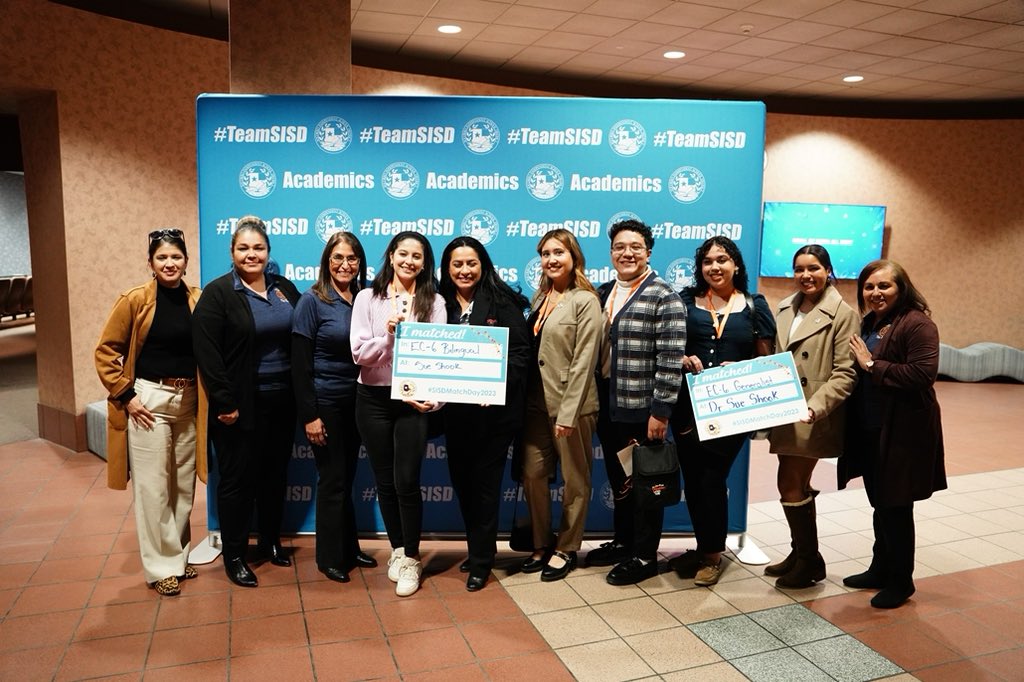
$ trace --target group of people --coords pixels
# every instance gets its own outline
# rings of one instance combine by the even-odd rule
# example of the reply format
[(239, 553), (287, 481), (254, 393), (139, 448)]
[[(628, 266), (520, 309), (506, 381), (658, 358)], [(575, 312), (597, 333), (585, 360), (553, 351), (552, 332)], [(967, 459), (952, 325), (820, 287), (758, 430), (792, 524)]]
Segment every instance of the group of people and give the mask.
[[(945, 487), (940, 414), (933, 387), (938, 366), (938, 334), (925, 301), (902, 268), (892, 260), (868, 263), (858, 279), (859, 317), (837, 292), (828, 251), (818, 245), (803, 246), (793, 258), (796, 293), (782, 301), (774, 317), (764, 297), (751, 292), (742, 254), (728, 237), (711, 237), (697, 249), (695, 283), (678, 293), (649, 267), (654, 240), (650, 227), (637, 220), (620, 221), (608, 231), (615, 279), (596, 288), (587, 280), (583, 252), (571, 231), (546, 232), (537, 246), (542, 274), (532, 302), (501, 280), (485, 247), (473, 237), (457, 237), (444, 248), (437, 279), (430, 241), (413, 231), (393, 237), (372, 282), (367, 282), (366, 254), (355, 234), (332, 234), (322, 253), (318, 281), (301, 296), (291, 281), (266, 271), (271, 245), (262, 219), (248, 215), (237, 222), (231, 241), (232, 269), (200, 292), (183, 281), (189, 258), (181, 230), (165, 229), (149, 233), (149, 261), (154, 280), (120, 296), (96, 349), (96, 366), (109, 395), (108, 484), (123, 489), (131, 478), (145, 579), (162, 595), (179, 594), (181, 581), (198, 575), (189, 563), (189, 521), (196, 476), (205, 481), (207, 431), (214, 446), (224, 568), (231, 582), (250, 588), (259, 583), (249, 564), (250, 520), (256, 507), (256, 559), (287, 567), (292, 561), (280, 538), (286, 471), (297, 423), (304, 429), (317, 461), (315, 562), (325, 577), (345, 584), (352, 569), (376, 567), (376, 560), (360, 550), (352, 494), (359, 449), (364, 445), (376, 480), (377, 498), (391, 548), (386, 571), (400, 597), (416, 593), (422, 580), (420, 471), (433, 413), (443, 422), (450, 476), (466, 528), (468, 557), (461, 565), (469, 592), (483, 589), (495, 562), (502, 480), (511, 447), (514, 478), (522, 482), (531, 521), (533, 551), (520, 566), (544, 581), (560, 580), (577, 567), (591, 493), (592, 437), (599, 438), (614, 499), (614, 537), (583, 557), (590, 565), (609, 566), (608, 583), (630, 585), (657, 575), (664, 508), (639, 498), (616, 452), (644, 442), (675, 441), (696, 548), (670, 560), (669, 567), (700, 586), (716, 585), (722, 574), (728, 522), (727, 476), (748, 434), (699, 440), (684, 375), (778, 351), (792, 351), (809, 410), (804, 420), (770, 430), (771, 451), (779, 457), (778, 488), (793, 540), (790, 555), (765, 569), (780, 588), (806, 588), (826, 577), (818, 545), (812, 472), (818, 459), (840, 456), (840, 485), (861, 475), (874, 513), (875, 544), (870, 568), (843, 581), (851, 587), (878, 589), (871, 605), (893, 609), (913, 595), (914, 539), (913, 503)], [(390, 397), (395, 331), (406, 321), (493, 326), (508, 328), (506, 402), (502, 405), (447, 404)], [(550, 485), (562, 481), (561, 518), (553, 529)]]

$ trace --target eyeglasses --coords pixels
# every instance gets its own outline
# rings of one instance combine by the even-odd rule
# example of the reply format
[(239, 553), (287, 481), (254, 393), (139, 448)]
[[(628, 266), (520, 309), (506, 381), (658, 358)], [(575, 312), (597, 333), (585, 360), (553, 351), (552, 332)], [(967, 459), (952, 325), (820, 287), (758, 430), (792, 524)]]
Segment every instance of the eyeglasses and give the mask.
[(339, 254), (332, 254), (330, 257), (330, 261), (335, 264), (339, 264), (346, 263), (350, 265), (357, 265), (360, 261), (359, 257), (353, 255), (347, 256)]
[(183, 231), (176, 228), (165, 228), (152, 231), (149, 234), (149, 238), (150, 242), (156, 241), (166, 237), (177, 239), (183, 238)]
[(634, 244), (616, 244), (612, 246), (611, 251), (616, 254), (624, 254), (627, 250), (632, 254), (639, 254), (647, 251), (646, 245), (633, 243)]

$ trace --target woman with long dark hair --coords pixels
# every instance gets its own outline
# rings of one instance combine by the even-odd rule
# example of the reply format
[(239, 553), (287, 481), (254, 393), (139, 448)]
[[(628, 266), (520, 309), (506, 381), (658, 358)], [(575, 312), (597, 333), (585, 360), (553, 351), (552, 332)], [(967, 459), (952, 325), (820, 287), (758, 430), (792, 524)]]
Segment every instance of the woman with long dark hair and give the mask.
[(396, 235), (388, 245), (381, 266), (370, 288), (357, 293), (353, 307), (350, 337), (353, 358), (360, 368), (356, 393), (356, 421), (375, 475), (378, 502), (392, 549), (388, 564), (388, 577), (396, 584), (396, 595), (409, 597), (419, 589), (422, 572), (419, 550), (422, 522), (422, 501), (420, 487), (420, 472), (426, 444), (428, 425), (427, 414), (440, 406), (430, 401), (397, 400), (391, 399), (391, 379), (395, 334), (402, 321), (445, 323), (446, 315), (444, 300), (436, 291), (433, 254), (429, 241), (419, 233), (407, 231)]
[(350, 232), (338, 231), (328, 239), (321, 256), (318, 280), (300, 299), (295, 309), (292, 332), (292, 370), (298, 418), (313, 449), (318, 475), (316, 499), (316, 559), (318, 568), (328, 579), (343, 583), (350, 582), (349, 572), (356, 567), (374, 567), (378, 562), (360, 550), (352, 493), (361, 441), (355, 418), (355, 391), (359, 368), (353, 360), (350, 344), (352, 308), (355, 296), (366, 284), (365, 252), (358, 238)]
[(776, 586), (786, 588), (806, 588), (825, 578), (825, 562), (818, 550), (815, 497), (818, 492), (811, 487), (812, 474), (818, 459), (838, 457), (842, 452), (845, 415), (844, 402), (856, 384), (856, 373), (848, 340), (858, 327), (858, 315), (843, 300), (833, 284), (835, 279), (828, 250), (812, 243), (797, 250), (792, 260), (797, 292), (783, 300), (778, 306), (776, 345), (780, 352), (790, 350), (797, 368), (808, 408), (807, 417), (796, 423), (773, 427), (770, 433), (770, 451), (778, 455), (779, 465), (777, 480), (781, 503), (790, 529), (792, 550), (786, 558), (765, 568), (765, 575), (777, 577)]
[(460, 568), (468, 573), (467, 590), (476, 591), (484, 587), (494, 563), (502, 480), (512, 438), (522, 427), (525, 398), (526, 373), (530, 356), (530, 336), (524, 313), (530, 302), (518, 291), (513, 289), (500, 278), (485, 247), (473, 237), (461, 236), (451, 241), (443, 251), (440, 274), (440, 292), (446, 302), (449, 324), (466, 324), (507, 328), (509, 336), (507, 351), (507, 379), (504, 405), (446, 404), (444, 415), (448, 466), (466, 529), (468, 557)]

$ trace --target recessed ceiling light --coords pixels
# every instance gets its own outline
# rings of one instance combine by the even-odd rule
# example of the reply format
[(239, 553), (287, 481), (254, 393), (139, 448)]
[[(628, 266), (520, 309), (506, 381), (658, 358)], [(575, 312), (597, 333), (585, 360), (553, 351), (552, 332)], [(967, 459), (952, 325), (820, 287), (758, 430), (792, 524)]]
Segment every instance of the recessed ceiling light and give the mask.
[(442, 25), (437, 28), (437, 31), (442, 33), (449, 34), (456, 34), (462, 31), (461, 27), (456, 25)]
[(850, 83), (857, 83), (863, 81), (864, 77), (860, 75), (849, 75), (842, 78), (843, 82)]
[(668, 51), (663, 54), (663, 57), (667, 59), (680, 59), (685, 57), (685, 52), (681, 51), (673, 50), (672, 51)]

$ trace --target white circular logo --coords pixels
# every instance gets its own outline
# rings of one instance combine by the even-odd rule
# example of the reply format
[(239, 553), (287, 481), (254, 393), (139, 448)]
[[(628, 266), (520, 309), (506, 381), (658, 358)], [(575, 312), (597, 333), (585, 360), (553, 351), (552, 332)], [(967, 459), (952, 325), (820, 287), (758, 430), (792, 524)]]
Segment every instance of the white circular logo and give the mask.
[(382, 173), (381, 180), (384, 191), (394, 199), (407, 199), (416, 193), (420, 183), (420, 178), (417, 170), (410, 164), (406, 162), (395, 162), (386, 167)]
[(695, 284), (695, 261), (691, 258), (684, 257), (673, 260), (669, 265), (665, 274), (665, 280), (675, 291), (680, 291)]
[(646, 132), (642, 124), (634, 120), (627, 119), (616, 122), (609, 130), (609, 145), (616, 154), (626, 157), (631, 157), (641, 152), (646, 144)]
[(606, 227), (606, 232), (610, 232), (611, 228), (617, 223), (632, 220), (643, 222), (638, 215), (630, 211), (620, 211), (613, 215), (608, 221)]
[(475, 154), (483, 155), (489, 153), (498, 145), (500, 133), (498, 126), (493, 120), (485, 117), (478, 117), (471, 120), (463, 127), (461, 137), (463, 143), (467, 150)]
[(668, 182), (668, 189), (673, 198), (681, 203), (688, 204), (698, 201), (705, 191), (706, 187), (705, 177), (699, 169), (691, 166), (685, 166), (676, 169), (671, 175)]
[(243, 192), (253, 198), (263, 198), (272, 193), (276, 186), (276, 175), (274, 171), (267, 163), (260, 161), (254, 161), (243, 166), (239, 175), (239, 183)]
[(525, 180), (527, 191), (536, 199), (542, 201), (549, 201), (557, 197), (564, 187), (564, 179), (562, 173), (556, 166), (546, 163), (535, 165), (527, 174)]
[(606, 509), (613, 510), (615, 505), (614, 502), (614, 494), (609, 483), (607, 481), (602, 484), (599, 494), (601, 502), (603, 503)]
[(543, 270), (540, 257), (538, 255), (527, 262), (525, 269), (525, 281), (530, 288), (535, 291), (539, 288)]
[(498, 236), (498, 219), (490, 212), (483, 209), (478, 209), (466, 214), (461, 223), (461, 235), (476, 238), (482, 245), (487, 246)]
[(319, 121), (314, 130), (314, 140), (317, 146), (325, 152), (333, 154), (342, 152), (350, 145), (353, 136), (351, 126), (345, 119), (335, 116), (330, 116)]
[(333, 234), (339, 232), (352, 232), (352, 222), (350, 216), (343, 210), (336, 208), (330, 208), (321, 212), (316, 219), (315, 224), (315, 231), (318, 236), (325, 244)]

